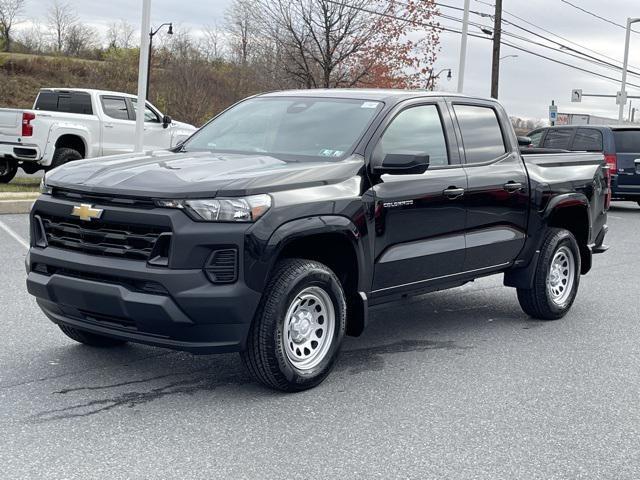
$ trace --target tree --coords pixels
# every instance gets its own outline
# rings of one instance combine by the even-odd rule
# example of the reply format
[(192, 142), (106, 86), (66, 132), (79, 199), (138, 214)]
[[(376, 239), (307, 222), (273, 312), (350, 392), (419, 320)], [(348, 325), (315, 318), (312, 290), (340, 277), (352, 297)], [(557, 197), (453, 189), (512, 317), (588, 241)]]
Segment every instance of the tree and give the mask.
[(0, 34), (2, 38), (4, 51), (10, 51), (12, 42), (11, 31), (13, 26), (24, 7), (24, 0), (0, 0)]
[(80, 56), (80, 55), (96, 45), (94, 39), (96, 38), (97, 34), (95, 30), (88, 26), (77, 23), (70, 26), (65, 37), (65, 54), (72, 56)]
[(222, 58), (222, 36), (220, 30), (216, 24), (203, 26), (203, 35), (200, 40), (199, 47), (206, 59), (210, 61), (215, 61)]
[[(233, 15), (238, 26), (238, 19), (246, 18), (245, 25), (251, 25), (251, 20), (260, 26), (260, 37), (272, 39), (284, 60), (280, 67), (300, 85), (310, 88), (350, 87), (360, 85), (408, 87), (418, 86), (435, 60), (439, 39), (439, 29), (432, 21), (436, 9), (434, 0), (410, 0), (403, 2), (392, 0), (352, 0), (348, 2), (336, 0), (236, 0), (235, 6), (242, 7), (243, 16)], [(420, 40), (411, 40), (408, 35), (419, 30)]]
[(31, 20), (29, 28), (21, 29), (16, 37), (17, 43), (21, 44), (22, 48), (29, 53), (42, 53), (46, 46), (46, 32), (45, 30), (38, 20)]
[(254, 0), (234, 0), (225, 13), (225, 23), (228, 36), (228, 41), (232, 56), (234, 61), (242, 66), (246, 66), (257, 42), (258, 30), (258, 20), (256, 16), (256, 5)]
[(55, 0), (49, 9), (47, 17), (50, 29), (51, 29), (54, 36), (54, 49), (59, 53), (64, 50), (66, 40), (70, 30), (78, 21), (78, 18), (72, 6), (68, 3), (61, 2), (60, 0)]
[(125, 49), (132, 48), (134, 44), (134, 36), (136, 31), (134, 27), (124, 19), (119, 22), (112, 22), (109, 26), (107, 32), (107, 40), (109, 48), (123, 48)]

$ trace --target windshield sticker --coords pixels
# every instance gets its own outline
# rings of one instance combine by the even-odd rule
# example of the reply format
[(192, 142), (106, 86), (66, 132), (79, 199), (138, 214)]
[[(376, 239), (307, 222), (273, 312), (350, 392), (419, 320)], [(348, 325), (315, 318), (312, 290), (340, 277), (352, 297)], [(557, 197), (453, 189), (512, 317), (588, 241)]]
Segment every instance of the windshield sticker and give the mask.
[(328, 149), (325, 149), (320, 152), (320, 156), (329, 157), (339, 157), (343, 155), (344, 151)]
[(360, 108), (373, 109), (377, 108), (379, 104), (378, 102), (364, 102), (361, 106)]

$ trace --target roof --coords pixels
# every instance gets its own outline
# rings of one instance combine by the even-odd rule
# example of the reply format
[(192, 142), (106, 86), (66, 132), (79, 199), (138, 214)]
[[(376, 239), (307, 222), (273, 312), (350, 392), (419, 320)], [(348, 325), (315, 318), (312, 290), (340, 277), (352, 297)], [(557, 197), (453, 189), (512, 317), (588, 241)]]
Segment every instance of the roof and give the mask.
[(108, 95), (123, 96), (127, 97), (136, 98), (137, 96), (132, 94), (121, 92), (110, 91), (94, 89), (80, 88), (75, 88), (53, 87), (48, 87), (46, 88), (41, 88), (40, 91), (46, 90), (53, 91), (65, 91), (74, 92), (95, 93), (101, 95)]
[(623, 130), (640, 130), (640, 124), (631, 125), (627, 124), (623, 125), (602, 125), (588, 124), (584, 125), (575, 124), (571, 125), (563, 125), (547, 126), (538, 128), (533, 130), (533, 131), (549, 129), (553, 128), (555, 129), (578, 128), (584, 128), (596, 130), (607, 130), (607, 129), (616, 131)]
[(383, 101), (392, 99), (397, 101), (411, 98), (428, 97), (449, 97), (476, 98), (470, 96), (448, 92), (439, 92), (423, 90), (383, 89), (338, 88), (331, 89), (310, 89), (286, 90), (270, 92), (259, 95), (260, 96), (274, 97), (283, 96), (312, 97), (345, 98), (351, 99), (366, 100)]

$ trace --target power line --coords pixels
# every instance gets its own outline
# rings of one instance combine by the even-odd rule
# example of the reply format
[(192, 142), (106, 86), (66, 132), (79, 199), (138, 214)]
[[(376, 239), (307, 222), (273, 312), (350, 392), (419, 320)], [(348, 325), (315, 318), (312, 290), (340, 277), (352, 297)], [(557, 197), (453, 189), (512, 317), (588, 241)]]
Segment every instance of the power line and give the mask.
[[(325, 0), (329, 3), (384, 17), (402, 21), (425, 27), (434, 28), (454, 33), (461, 34), (461, 31), (446, 26), (429, 24), (421, 22), (409, 21), (405, 18), (356, 6), (346, 4), (333, 0)], [(571, 64), (541, 54), (503, 40), (501, 43), (515, 49), (547, 60), (585, 73), (618, 83), (620, 83), (619, 79), (599, 73)], [(472, 33), (468, 33), (469, 36), (486, 40), (490, 40), (485, 36)], [(630, 86), (640, 88), (639, 84), (626, 83)]]
[[(564, 3), (568, 5), (589, 15), (608, 23), (626, 30), (627, 28), (626, 26), (618, 23), (602, 16), (595, 13), (582, 7), (578, 6), (567, 0), (560, 0)], [(635, 30), (631, 29), (634, 33), (640, 33), (640, 31)]]
[[(542, 43), (535, 41), (531, 39), (511, 32), (502, 28), (502, 33), (507, 36), (544, 48), (584, 61), (606, 68), (618, 71), (622, 71), (622, 67), (585, 53), (566, 45), (532, 31), (523, 27), (518, 26), (506, 20), (505, 22), (523, 30), (548, 42), (559, 45), (561, 49)], [(461, 23), (461, 19), (445, 14), (437, 13), (436, 15), (443, 18)], [(468, 22), (472, 25), (484, 30), (493, 30), (493, 28), (476, 22)], [(636, 76), (640, 76), (640, 72), (628, 69), (628, 73)]]
[[(507, 19), (503, 19), (503, 22), (537, 37), (566, 49), (621, 71), (623, 66), (610, 63), (601, 59), (585, 53), (581, 51), (563, 43), (535, 32)], [(565, 38), (555, 33), (538, 26), (504, 9), (503, 12), (526, 23), (572, 44), (615, 62), (623, 63), (616, 59)], [(516, 35), (511, 33), (506, 34), (535, 44), (541, 46), (548, 47)], [(436, 5), (456, 10), (463, 10), (460, 8), (440, 3), (436, 3)], [(491, 15), (482, 12), (472, 11), (471, 13), (485, 17), (490, 17)], [(492, 5), (491, 3), (480, 0), (475, 0), (486, 5)], [(638, 72), (633, 71), (629, 73), (636, 75), (640, 75)], [(631, 65), (630, 67), (637, 69), (637, 67)], [(560, 50), (558, 50), (562, 53), (569, 54)]]

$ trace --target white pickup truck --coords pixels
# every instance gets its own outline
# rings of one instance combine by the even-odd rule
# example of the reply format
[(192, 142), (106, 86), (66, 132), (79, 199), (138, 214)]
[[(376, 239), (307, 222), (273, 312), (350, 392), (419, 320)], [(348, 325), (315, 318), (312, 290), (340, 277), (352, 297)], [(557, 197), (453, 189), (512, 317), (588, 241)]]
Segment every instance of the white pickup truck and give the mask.
[[(123, 93), (86, 89), (66, 89), (46, 88), (40, 90), (32, 110), (0, 109), (0, 183), (6, 183), (12, 180), (19, 167), (29, 174), (42, 170), (47, 170), (73, 160), (133, 152), (135, 140), (136, 96)], [(195, 126), (175, 121), (147, 102), (145, 112), (144, 147), (150, 150), (159, 150), (173, 147), (186, 139), (196, 130)]]

